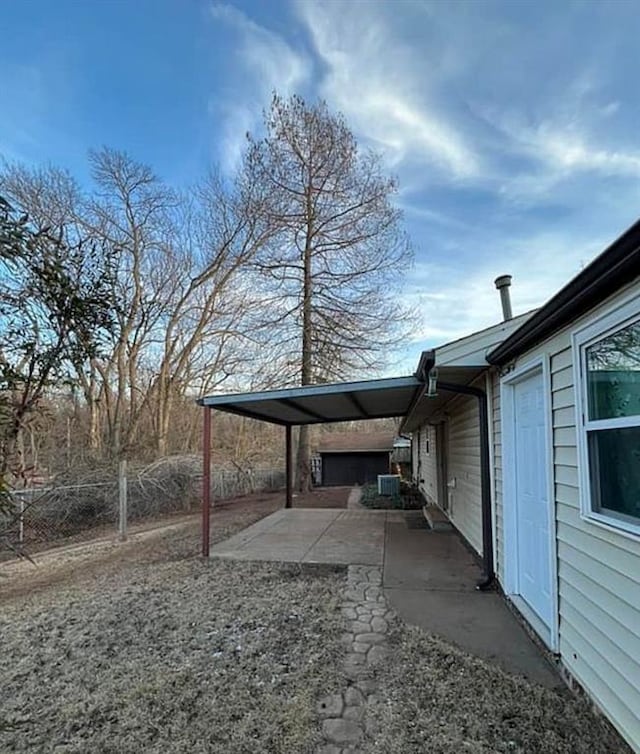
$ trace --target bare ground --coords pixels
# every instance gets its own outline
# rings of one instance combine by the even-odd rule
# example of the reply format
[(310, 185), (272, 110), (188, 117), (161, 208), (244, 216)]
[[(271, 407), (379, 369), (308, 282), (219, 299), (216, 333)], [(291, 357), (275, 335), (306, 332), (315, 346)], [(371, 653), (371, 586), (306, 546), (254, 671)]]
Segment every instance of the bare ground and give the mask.
[[(114, 527), (101, 527), (58, 542), (48, 548), (29, 548), (35, 562), (35, 566), (27, 561), (14, 559), (0, 564), (0, 600), (28, 593), (81, 576), (102, 571), (107, 564), (119, 564), (144, 556), (150, 542), (164, 536), (174, 538), (184, 529), (184, 535), (193, 537), (191, 555), (199, 553), (199, 539), (200, 513), (164, 516), (129, 527), (129, 541), (118, 543)], [(214, 501), (211, 523), (212, 542), (226, 538), (225, 531), (230, 527), (239, 530), (281, 508), (283, 504), (283, 492), (265, 492), (232, 499)], [(330, 508), (346, 508), (350, 487), (319, 488), (308, 493), (294, 495), (293, 507)]]
[[(112, 539), (116, 526), (112, 523), (87, 528), (71, 535), (49, 540), (43, 540), (29, 543), (26, 550), (33, 555), (51, 550), (98, 539)], [(264, 515), (277, 509), (283, 505), (284, 491), (260, 492), (233, 498), (213, 500), (213, 506), (216, 511), (231, 507), (260, 512)], [(346, 508), (350, 487), (317, 488), (308, 493), (293, 493), (293, 507), (332, 508)], [(198, 514), (200, 504), (196, 504), (192, 511), (174, 512), (160, 514), (154, 517), (135, 521), (129, 527), (129, 531), (133, 533), (168, 525), (188, 519)], [(0, 562), (15, 560), (15, 553), (10, 550), (0, 550)]]

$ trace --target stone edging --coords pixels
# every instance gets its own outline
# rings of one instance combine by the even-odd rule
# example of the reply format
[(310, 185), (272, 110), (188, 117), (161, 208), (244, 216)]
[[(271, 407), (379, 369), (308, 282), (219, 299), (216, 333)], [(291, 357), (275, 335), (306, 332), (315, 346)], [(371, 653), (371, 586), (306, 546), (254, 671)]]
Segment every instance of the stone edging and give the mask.
[(375, 721), (367, 720), (365, 716), (366, 704), (376, 701), (375, 693), (376, 687), (372, 671), (375, 666), (386, 658), (389, 652), (386, 639), (389, 621), (393, 614), (388, 607), (382, 588), (382, 569), (374, 566), (352, 565), (348, 567), (348, 577), (341, 609), (348, 625), (348, 631), (342, 636), (347, 648), (344, 670), (348, 680), (347, 688), (343, 692), (325, 696), (318, 704), (318, 713), (323, 720), (322, 727), (324, 742), (316, 750), (316, 754), (356, 754), (368, 735), (374, 732)]

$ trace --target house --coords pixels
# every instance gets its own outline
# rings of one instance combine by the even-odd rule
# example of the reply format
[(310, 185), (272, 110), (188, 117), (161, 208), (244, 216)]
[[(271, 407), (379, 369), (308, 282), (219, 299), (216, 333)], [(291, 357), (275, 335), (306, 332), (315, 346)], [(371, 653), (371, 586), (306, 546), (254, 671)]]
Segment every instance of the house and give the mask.
[(412, 433), (412, 473), (427, 502), (440, 508), (474, 551), (484, 560), (486, 581), (494, 577), (506, 597), (557, 660), (569, 681), (578, 683), (636, 751), (640, 753), (640, 221), (618, 239), (540, 309), (423, 354), (418, 372), (425, 380), (424, 395), (412, 405), (400, 430)]
[(318, 454), (321, 460), (319, 477), (322, 486), (334, 486), (375, 483), (378, 475), (390, 473), (390, 457), (394, 447), (394, 432), (341, 432), (321, 435), (318, 446)]

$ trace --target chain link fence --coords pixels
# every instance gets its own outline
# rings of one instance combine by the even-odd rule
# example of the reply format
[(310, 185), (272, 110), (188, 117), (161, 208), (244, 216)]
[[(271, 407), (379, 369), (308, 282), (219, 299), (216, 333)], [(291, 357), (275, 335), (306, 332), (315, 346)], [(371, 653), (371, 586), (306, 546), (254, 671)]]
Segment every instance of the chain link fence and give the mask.
[[(281, 490), (285, 488), (286, 480), (284, 470), (259, 470), (217, 471), (213, 470), (211, 474), (211, 490), (212, 500), (219, 499), (226, 499), (258, 492)], [(200, 477), (198, 485), (198, 496), (201, 488), (202, 477)]]
[(14, 491), (12, 495), (14, 502), (14, 513), (7, 536), (11, 544), (18, 546), (43, 543), (72, 536), (86, 529), (108, 524), (115, 524), (118, 510), (118, 489), (117, 480), (112, 483), (104, 483), (46, 488), (38, 488)]
[[(129, 473), (122, 481), (116, 476), (106, 481), (13, 491), (14, 512), (3, 521), (0, 513), (0, 557), (7, 557), (23, 548), (28, 551), (30, 546), (73, 538), (88, 530), (105, 527), (125, 533), (128, 524), (167, 515), (193, 512), (199, 505), (203, 475), (188, 469), (170, 468), (166, 465), (157, 464), (136, 474)], [(229, 499), (253, 493), (279, 490), (285, 487), (285, 472), (281, 470), (268, 469), (264, 470), (212, 470), (211, 479), (212, 500)], [(126, 503), (123, 507), (123, 492)]]

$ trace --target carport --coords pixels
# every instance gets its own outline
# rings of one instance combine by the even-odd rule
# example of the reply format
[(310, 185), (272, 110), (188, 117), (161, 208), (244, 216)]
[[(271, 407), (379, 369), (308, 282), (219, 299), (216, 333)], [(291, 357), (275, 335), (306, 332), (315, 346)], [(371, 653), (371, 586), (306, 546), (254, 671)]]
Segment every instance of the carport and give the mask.
[(213, 409), (276, 424), (284, 427), (286, 480), (285, 508), (290, 508), (292, 504), (293, 485), (292, 430), (293, 426), (346, 421), (401, 417), (407, 415), (422, 397), (425, 387), (424, 381), (415, 376), (408, 376), (347, 383), (314, 385), (267, 391), (208, 396), (197, 401), (204, 408), (203, 435), (202, 555), (209, 557), (210, 507), (211, 441), (212, 425), (211, 414)]
[(421, 357), (416, 375), (345, 383), (313, 385), (266, 391), (206, 396), (197, 401), (204, 408), (203, 435), (202, 546), (202, 556), (210, 557), (211, 461), (212, 409), (272, 423), (284, 427), (286, 482), (285, 508), (292, 508), (293, 489), (292, 427), (303, 425), (384, 418), (411, 417), (418, 408), (428, 404), (430, 413), (436, 413), (446, 402), (451, 393), (467, 394), (477, 398), (479, 407), (479, 432), (481, 443), (483, 558), (484, 573), (479, 585), (484, 588), (493, 581), (493, 559), (488, 438), (487, 403), (485, 391), (469, 385), (483, 370), (484, 366), (447, 366), (434, 370), (435, 356), (434, 351), (424, 351)]

